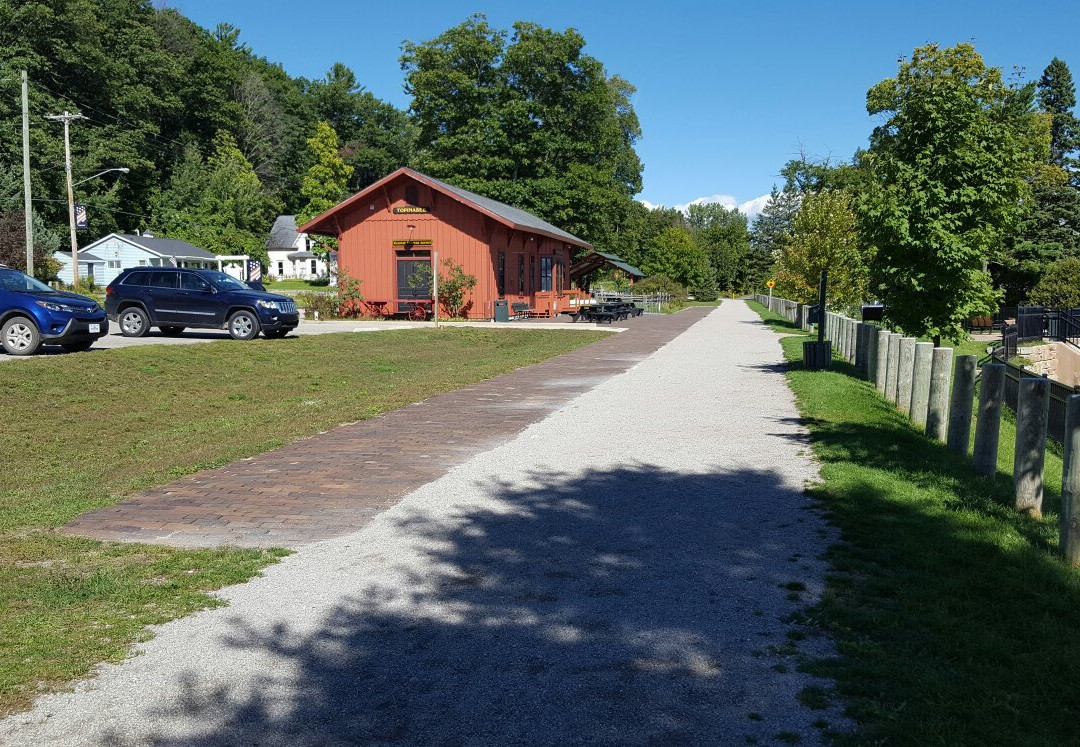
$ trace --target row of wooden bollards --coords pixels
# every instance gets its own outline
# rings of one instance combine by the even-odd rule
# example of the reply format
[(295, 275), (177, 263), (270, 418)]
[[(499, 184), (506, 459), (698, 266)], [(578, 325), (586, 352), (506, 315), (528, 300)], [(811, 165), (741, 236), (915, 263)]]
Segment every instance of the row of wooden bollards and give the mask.
[[(977, 377), (977, 358), (973, 355), (958, 355), (953, 363), (953, 350), (884, 330), (877, 326), (829, 312), (825, 316), (826, 339), (832, 341), (840, 357), (854, 365), (859, 375), (873, 382), (878, 391), (934, 439), (945, 442), (947, 449), (966, 456), (970, 440), (976, 378), (981, 379), (972, 458), (975, 474), (988, 478), (997, 473), (1001, 415), (1005, 397), (1006, 365), (999, 363), (986, 363)], [(1016, 510), (1039, 519), (1042, 514), (1044, 465), (1050, 400), (1050, 380), (1045, 378), (1020, 378), (1016, 414), (1016, 434), (1013, 472)], [(1071, 564), (1080, 566), (1080, 394), (1070, 396), (1067, 403), (1060, 531), (1060, 550)]]

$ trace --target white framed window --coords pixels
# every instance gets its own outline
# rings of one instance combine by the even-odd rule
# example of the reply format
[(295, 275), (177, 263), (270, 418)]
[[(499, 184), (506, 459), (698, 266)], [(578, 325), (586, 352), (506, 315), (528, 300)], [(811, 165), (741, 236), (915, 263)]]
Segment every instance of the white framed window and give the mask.
[(317, 275), (317, 260), (313, 258), (310, 262), (310, 275)]
[(138, 261), (138, 265), (141, 266), (146, 266), (147, 263), (146, 260), (141, 259), (139, 260)]
[(284, 276), (284, 261), (277, 261), (277, 276)]

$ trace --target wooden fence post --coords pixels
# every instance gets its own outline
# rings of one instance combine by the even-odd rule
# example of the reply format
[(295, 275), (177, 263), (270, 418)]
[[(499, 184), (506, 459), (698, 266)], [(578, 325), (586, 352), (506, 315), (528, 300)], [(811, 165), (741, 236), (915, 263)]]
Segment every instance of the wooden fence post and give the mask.
[(966, 455), (969, 445), (973, 402), (975, 390), (975, 379), (977, 363), (977, 357), (973, 355), (961, 355), (956, 358), (954, 371), (952, 397), (950, 407), (947, 440), (947, 448), (952, 451)]
[(952, 348), (944, 348), (938, 347), (933, 349), (928, 407), (926, 418), (926, 435), (938, 441), (945, 441), (947, 434), (947, 429), (953, 352)]
[(1001, 410), (1003, 404), (1006, 369), (1005, 365), (996, 363), (983, 365), (981, 376), (980, 391), (973, 456), (973, 466), (975, 474), (986, 477), (994, 475), (997, 469), (1000, 430)]
[(1040, 518), (1043, 493), (1043, 473), (1049, 405), (1050, 379), (1029, 377), (1019, 381), (1014, 469), (1015, 509), (1036, 518)]
[(1067, 402), (1064, 441), (1064, 459), (1061, 497), (1062, 501), (1060, 525), (1060, 550), (1068, 562), (1074, 566), (1080, 566), (1080, 394), (1069, 395)]

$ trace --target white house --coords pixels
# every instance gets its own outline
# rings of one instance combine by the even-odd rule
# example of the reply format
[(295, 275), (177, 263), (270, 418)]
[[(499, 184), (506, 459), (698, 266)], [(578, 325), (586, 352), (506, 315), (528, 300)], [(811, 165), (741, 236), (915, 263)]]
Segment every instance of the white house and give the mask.
[(268, 276), (275, 279), (300, 279), (309, 280), (329, 277), (329, 270), (326, 260), (311, 251), (312, 239), (306, 234), (298, 233), (294, 215), (280, 215), (275, 219), (266, 247), (269, 259)]
[[(148, 234), (132, 235), (113, 233), (95, 241), (79, 251), (79, 268), (80, 278), (88, 278), (92, 272), (94, 282), (99, 285), (108, 285), (122, 270), (139, 266), (174, 266), (219, 269), (221, 264), (215, 255), (179, 239), (161, 238)], [(59, 279), (68, 284), (72, 283), (71, 258), (70, 252), (55, 252), (53, 257), (63, 265), (58, 273)]]
[[(79, 266), (79, 278), (84, 281), (92, 281), (96, 284), (101, 283), (106, 273), (106, 261), (91, 253), (80, 251), (78, 256)], [(71, 252), (56, 251), (53, 255), (55, 259), (61, 263), (61, 268), (58, 273), (59, 278), (64, 282), (70, 285), (72, 283)]]

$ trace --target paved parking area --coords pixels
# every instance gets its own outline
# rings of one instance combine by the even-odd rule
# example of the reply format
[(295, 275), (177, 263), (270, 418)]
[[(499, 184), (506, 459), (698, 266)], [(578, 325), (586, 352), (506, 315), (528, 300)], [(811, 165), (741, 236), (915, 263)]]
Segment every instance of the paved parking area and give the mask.
[[(117, 349), (136, 346), (155, 345), (183, 345), (232, 339), (225, 330), (188, 330), (178, 337), (168, 337), (155, 330), (140, 338), (128, 338), (119, 333), (115, 323), (110, 323), (110, 333), (94, 344), (92, 351)], [(299, 327), (290, 335), (312, 335), (347, 332), (369, 332), (429, 327), (434, 327), (434, 322), (342, 320), (338, 321), (301, 321)], [(522, 320), (509, 323), (497, 324), (487, 321), (465, 322), (442, 322), (446, 326), (465, 326), (507, 330), (525, 328), (534, 329), (602, 329), (608, 331), (620, 332), (638, 322), (634, 319), (617, 325), (567, 322), (556, 320)], [(41, 347), (38, 353), (30, 358), (6, 355), (0, 349), (0, 361), (25, 360), (43, 356), (81, 355), (85, 353), (70, 353), (57, 346)]]

